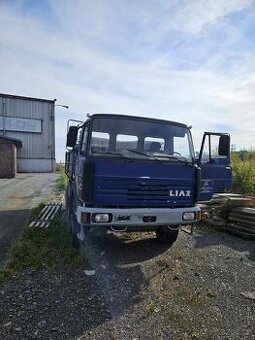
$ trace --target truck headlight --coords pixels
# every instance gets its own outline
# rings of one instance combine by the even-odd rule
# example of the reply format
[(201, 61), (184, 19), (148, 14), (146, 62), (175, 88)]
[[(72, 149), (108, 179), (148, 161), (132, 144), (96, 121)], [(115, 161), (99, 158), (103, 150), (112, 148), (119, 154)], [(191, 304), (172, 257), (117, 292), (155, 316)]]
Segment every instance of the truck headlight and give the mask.
[(195, 216), (195, 212), (184, 212), (182, 216), (182, 219), (185, 221), (191, 221), (195, 220), (196, 214)]
[(106, 223), (110, 222), (111, 218), (111, 215), (110, 214), (102, 213), (95, 213), (97, 214), (93, 214), (92, 217), (93, 222), (98, 223)]

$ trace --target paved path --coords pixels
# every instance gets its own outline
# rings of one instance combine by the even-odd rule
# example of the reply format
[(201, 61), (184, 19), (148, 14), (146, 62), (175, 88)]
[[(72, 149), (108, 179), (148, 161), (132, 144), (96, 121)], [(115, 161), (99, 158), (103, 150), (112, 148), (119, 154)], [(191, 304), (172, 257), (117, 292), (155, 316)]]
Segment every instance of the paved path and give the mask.
[(36, 207), (40, 203), (50, 194), (56, 180), (59, 175), (52, 173), (29, 174), (18, 174), (16, 178), (12, 179), (0, 179), (0, 268), (2, 268), (8, 256), (12, 243), (20, 233), (29, 214), (32, 208)]

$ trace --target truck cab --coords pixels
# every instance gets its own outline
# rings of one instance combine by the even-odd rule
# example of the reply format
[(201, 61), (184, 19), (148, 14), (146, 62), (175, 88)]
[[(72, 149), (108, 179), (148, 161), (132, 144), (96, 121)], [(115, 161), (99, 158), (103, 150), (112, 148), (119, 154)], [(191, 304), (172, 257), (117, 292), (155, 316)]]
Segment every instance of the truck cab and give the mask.
[[(172, 244), (177, 238), (179, 230), (182, 225), (195, 223), (201, 219), (201, 212), (197, 200), (209, 200), (215, 190), (222, 190), (231, 183), (231, 169), (229, 163), (229, 149), (230, 139), (228, 134), (206, 133), (203, 140), (199, 158), (195, 158), (194, 150), (190, 128), (185, 124), (164, 120), (123, 115), (105, 114), (93, 114), (84, 122), (68, 123), (66, 162), (66, 173), (69, 179), (66, 198), (70, 223), (74, 237), (83, 239), (86, 233), (94, 229), (120, 231), (155, 231), (158, 238), (161, 242)], [(212, 143), (212, 138), (218, 139), (218, 145)]]

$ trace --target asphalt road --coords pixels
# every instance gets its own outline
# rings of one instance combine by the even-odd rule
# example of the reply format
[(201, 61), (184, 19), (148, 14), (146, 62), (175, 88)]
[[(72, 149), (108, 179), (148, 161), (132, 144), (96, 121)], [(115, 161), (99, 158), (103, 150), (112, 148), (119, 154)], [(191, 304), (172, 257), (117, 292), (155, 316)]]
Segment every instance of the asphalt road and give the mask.
[(58, 176), (58, 174), (52, 173), (43, 173), (29, 174), (18, 174), (16, 178), (12, 179), (0, 179), (0, 269), (3, 267), (8, 257), (11, 246), (14, 240), (18, 237), (31, 210), (33, 208), (47, 198), (51, 191)]

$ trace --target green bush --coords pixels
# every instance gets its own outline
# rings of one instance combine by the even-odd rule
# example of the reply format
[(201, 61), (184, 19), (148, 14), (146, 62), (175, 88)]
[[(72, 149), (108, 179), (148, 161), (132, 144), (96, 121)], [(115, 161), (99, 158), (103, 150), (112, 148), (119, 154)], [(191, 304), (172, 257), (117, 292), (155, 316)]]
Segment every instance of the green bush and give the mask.
[(232, 191), (236, 193), (240, 193), (253, 196), (255, 195), (255, 151), (251, 150), (249, 151), (245, 150), (238, 152), (233, 152), (231, 159), (232, 159), (233, 175)]

